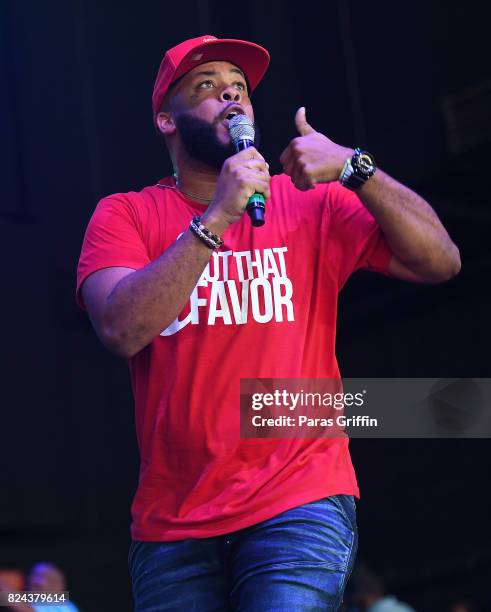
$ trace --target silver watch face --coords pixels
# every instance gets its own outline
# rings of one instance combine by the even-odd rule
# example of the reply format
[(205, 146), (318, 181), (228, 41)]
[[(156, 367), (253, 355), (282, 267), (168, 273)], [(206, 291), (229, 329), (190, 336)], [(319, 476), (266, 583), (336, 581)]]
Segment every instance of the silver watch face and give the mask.
[(359, 168), (363, 173), (368, 174), (373, 171), (374, 167), (374, 162), (371, 156), (365, 152), (361, 152), (358, 157), (357, 160)]

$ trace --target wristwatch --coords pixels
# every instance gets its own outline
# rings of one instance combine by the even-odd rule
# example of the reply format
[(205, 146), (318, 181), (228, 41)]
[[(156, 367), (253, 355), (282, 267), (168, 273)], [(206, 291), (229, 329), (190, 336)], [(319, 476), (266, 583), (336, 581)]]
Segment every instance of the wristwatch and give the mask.
[(373, 156), (369, 153), (359, 148), (356, 148), (353, 155), (347, 159), (339, 176), (339, 182), (345, 187), (353, 191), (357, 191), (376, 171), (376, 164)]

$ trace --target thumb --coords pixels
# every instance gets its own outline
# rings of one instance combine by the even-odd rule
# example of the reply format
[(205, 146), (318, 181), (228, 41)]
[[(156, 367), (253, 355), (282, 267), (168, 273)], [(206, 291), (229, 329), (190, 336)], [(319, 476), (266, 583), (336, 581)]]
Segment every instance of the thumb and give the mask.
[(315, 131), (313, 127), (309, 125), (306, 119), (306, 111), (305, 107), (300, 107), (297, 111), (295, 117), (295, 124), (299, 133), (302, 136), (306, 135)]

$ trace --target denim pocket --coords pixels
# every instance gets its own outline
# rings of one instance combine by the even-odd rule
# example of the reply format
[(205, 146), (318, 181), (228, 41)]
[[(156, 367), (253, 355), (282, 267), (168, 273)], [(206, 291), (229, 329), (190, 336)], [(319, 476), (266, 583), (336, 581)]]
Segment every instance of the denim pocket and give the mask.
[(133, 581), (139, 566), (149, 558), (152, 552), (159, 543), (132, 540), (129, 547), (128, 556), (128, 568)]
[(136, 549), (140, 542), (133, 540), (131, 540), (129, 547), (127, 561), (130, 574), (133, 578), (134, 558), (134, 557), (136, 553)]
[(357, 532), (356, 511), (356, 505), (354, 497), (351, 495), (339, 494), (325, 499), (331, 500), (335, 504), (351, 527), (351, 528), (355, 533)]

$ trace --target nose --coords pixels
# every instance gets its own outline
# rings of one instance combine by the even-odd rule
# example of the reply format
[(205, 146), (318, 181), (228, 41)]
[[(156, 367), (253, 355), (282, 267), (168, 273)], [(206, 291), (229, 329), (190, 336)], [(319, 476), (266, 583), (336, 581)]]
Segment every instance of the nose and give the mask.
[(222, 100), (228, 102), (232, 101), (238, 103), (241, 101), (241, 94), (232, 84), (223, 89), (220, 96)]

